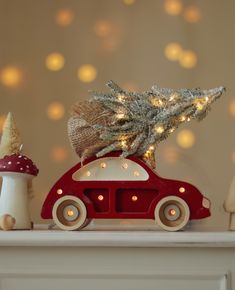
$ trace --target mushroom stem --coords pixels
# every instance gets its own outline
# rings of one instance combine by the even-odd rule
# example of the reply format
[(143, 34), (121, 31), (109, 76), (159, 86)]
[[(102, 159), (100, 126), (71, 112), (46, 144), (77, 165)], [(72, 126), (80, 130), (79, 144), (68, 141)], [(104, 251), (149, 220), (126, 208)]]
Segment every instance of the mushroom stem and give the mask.
[(28, 195), (28, 180), (31, 179), (30, 175), (14, 173), (8, 173), (2, 174), (3, 180), (0, 201), (0, 216), (5, 214), (9, 214), (15, 218), (16, 222), (13, 229), (30, 229), (31, 227), (29, 210)]

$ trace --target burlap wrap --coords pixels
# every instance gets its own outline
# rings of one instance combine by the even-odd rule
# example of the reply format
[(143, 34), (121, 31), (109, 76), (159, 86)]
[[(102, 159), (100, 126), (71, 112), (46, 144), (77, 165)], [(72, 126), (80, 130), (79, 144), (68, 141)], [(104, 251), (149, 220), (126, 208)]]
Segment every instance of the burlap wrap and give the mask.
[(75, 104), (72, 108), (71, 116), (68, 122), (68, 135), (72, 146), (78, 155), (82, 160), (96, 154), (100, 150), (106, 146), (110, 144), (110, 142), (104, 141), (99, 138), (99, 134), (98, 130), (94, 129), (91, 125), (105, 125), (109, 124), (112, 116), (111, 110), (104, 109), (98, 102), (94, 101), (84, 101)]

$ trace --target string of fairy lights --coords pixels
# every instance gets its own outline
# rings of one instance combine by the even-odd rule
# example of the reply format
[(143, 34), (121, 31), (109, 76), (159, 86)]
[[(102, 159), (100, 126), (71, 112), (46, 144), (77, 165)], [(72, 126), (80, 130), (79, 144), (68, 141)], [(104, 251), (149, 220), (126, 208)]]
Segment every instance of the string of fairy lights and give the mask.
[[(200, 22), (203, 16), (199, 7), (194, 4), (188, 4), (187, 1), (179, 0), (164, 0), (162, 7), (168, 17), (179, 17), (189, 25), (195, 25)], [(163, 54), (168, 61), (179, 65), (184, 69), (194, 69), (198, 64), (198, 55), (192, 48), (186, 47), (182, 44), (178, 42), (171, 42), (166, 44), (164, 49)], [(100, 41), (100, 49), (111, 52), (119, 48), (121, 44), (119, 37), (115, 37), (120, 33), (120, 28), (115, 25), (111, 20), (101, 19), (96, 21), (93, 28), (94, 37), (98, 37)], [(0, 69), (0, 84), (8, 89), (19, 87), (24, 80), (24, 70), (16, 65), (8, 65)], [(89, 63), (84, 63), (79, 66), (76, 73), (78, 81), (88, 84), (96, 80), (100, 73), (98, 68), (93, 64)], [(49, 53), (45, 58), (45, 67), (53, 73), (63, 70), (66, 65), (66, 56), (59, 51), (54, 51)], [(68, 29), (73, 23), (76, 18), (76, 14), (71, 8), (63, 8), (55, 11), (54, 18), (54, 23), (62, 29)], [(62, 102), (56, 101), (48, 104), (45, 113), (49, 120), (56, 122), (61, 121), (65, 115), (65, 108)], [(195, 143), (196, 137), (193, 131), (189, 129), (181, 129), (176, 135), (176, 141), (180, 148), (187, 149), (191, 148)], [(68, 151), (64, 146), (56, 145), (51, 149), (51, 156), (54, 161), (59, 162), (64, 162), (68, 157)], [(169, 151), (165, 152), (166, 161), (173, 162), (177, 162), (178, 158), (176, 147), (172, 145), (165, 148)], [(123, 84), (123, 89), (138, 90), (138, 85), (134, 82)], [(137, 4), (138, 0), (120, 0), (122, 4), (130, 7)], [(232, 100), (229, 106), (230, 115), (235, 118), (235, 100)], [(5, 114), (0, 114), (0, 134), (5, 118)], [(232, 154), (232, 160), (235, 164), (235, 150)]]

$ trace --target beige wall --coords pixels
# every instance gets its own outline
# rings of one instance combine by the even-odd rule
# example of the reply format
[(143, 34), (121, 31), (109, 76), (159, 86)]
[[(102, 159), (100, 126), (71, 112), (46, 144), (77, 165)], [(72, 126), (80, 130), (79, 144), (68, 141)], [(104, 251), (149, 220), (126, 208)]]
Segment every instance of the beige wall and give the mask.
[[(10, 110), (14, 114), (24, 142), (25, 153), (33, 158), (40, 169), (40, 174), (35, 181), (35, 197), (31, 204), (33, 220), (40, 223), (40, 210), (44, 197), (57, 178), (76, 162), (77, 158), (70, 147), (67, 136), (66, 129), (69, 108), (75, 101), (88, 98), (87, 89), (104, 89), (105, 81), (112, 79), (123, 85), (129, 82), (144, 90), (155, 84), (164, 87), (199, 87), (207, 88), (223, 85), (228, 89), (226, 95), (215, 104), (211, 113), (202, 123), (192, 122), (184, 125), (195, 133), (196, 139), (195, 145), (189, 149), (181, 149), (176, 142), (177, 131), (166, 141), (160, 145), (157, 151), (158, 163), (158, 172), (163, 176), (191, 181), (213, 201), (213, 217), (202, 223), (206, 225), (215, 225), (226, 226), (228, 216), (223, 212), (222, 204), (234, 172), (234, 165), (231, 158), (232, 153), (235, 148), (235, 141), (233, 132), (234, 120), (229, 113), (229, 104), (233, 99), (235, 90), (234, 77), (234, 59), (235, 43), (233, 35), (235, 2), (231, 0), (189, 1), (199, 7), (202, 17), (198, 23), (192, 24), (185, 22), (182, 16), (168, 16), (163, 9), (163, 0), (136, 0), (136, 4), (129, 6), (124, 5), (121, 0), (75, 0), (65, 1), (61, 0), (41, 1), (24, 0), (18, 1), (0, 0), (0, 70), (9, 65), (14, 65), (20, 68), (23, 74), (22, 82), (17, 87), (7, 87), (0, 83), (0, 114), (5, 114)], [(185, 48), (194, 50), (198, 57), (198, 65), (192, 69), (184, 69), (179, 65), (166, 59), (164, 55), (164, 48), (170, 42), (178, 42)], [(80, 81), (76, 75), (78, 67), (86, 62), (92, 64), (97, 68), (98, 74), (96, 80), (88, 84)], [(55, 51), (61, 52), (65, 58), (65, 66), (60, 72), (50, 72), (45, 65), (45, 60), (48, 54)], [(70, 8), (74, 13), (74, 19), (70, 26), (64, 27), (57, 26), (54, 19), (57, 11), (62, 8)], [(111, 38), (103, 39), (94, 34), (94, 25), (99, 20), (109, 20), (114, 28)], [(57, 121), (50, 120), (47, 115), (47, 106), (54, 101), (62, 102), (66, 110), (65, 116)], [(64, 147), (68, 154), (63, 162), (54, 161), (51, 155), (52, 148), (58, 145)], [(180, 158), (171, 164), (166, 159), (165, 152), (169, 146), (175, 146)], [(104, 40), (114, 46), (113, 50), (102, 49)]]

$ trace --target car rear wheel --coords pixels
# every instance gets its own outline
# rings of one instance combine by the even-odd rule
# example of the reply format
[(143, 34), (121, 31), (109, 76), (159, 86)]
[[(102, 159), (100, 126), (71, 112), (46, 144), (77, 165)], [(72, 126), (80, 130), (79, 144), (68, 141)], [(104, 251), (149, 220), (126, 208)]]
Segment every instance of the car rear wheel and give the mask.
[(78, 198), (74, 196), (64, 196), (57, 200), (53, 207), (52, 213), (53, 219), (56, 225), (60, 228), (64, 230), (70, 230), (68, 231), (77, 230), (81, 228), (84, 227), (87, 217), (87, 211), (85, 206), (81, 199)]
[(181, 198), (176, 196), (169, 196), (160, 200), (156, 206), (155, 211), (155, 220), (158, 225), (163, 229), (167, 231), (176, 231), (180, 230), (185, 227), (189, 220), (190, 215), (190, 211), (188, 206), (186, 202)]

